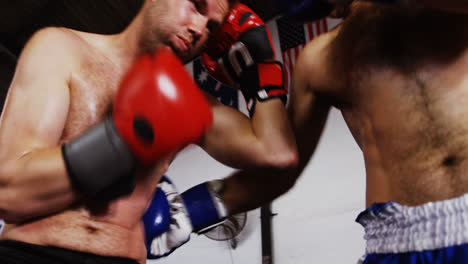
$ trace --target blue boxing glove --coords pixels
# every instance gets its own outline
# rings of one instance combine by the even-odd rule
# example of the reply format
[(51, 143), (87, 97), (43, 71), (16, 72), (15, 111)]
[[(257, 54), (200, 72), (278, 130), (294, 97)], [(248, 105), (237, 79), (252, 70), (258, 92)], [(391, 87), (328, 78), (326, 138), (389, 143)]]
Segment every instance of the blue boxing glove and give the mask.
[(199, 232), (206, 228), (223, 221), (227, 215), (226, 209), (223, 202), (217, 195), (221, 181), (215, 181), (203, 183), (193, 187), (181, 194), (178, 193), (173, 183), (167, 177), (163, 177), (159, 184), (152, 201), (143, 218), (148, 259), (154, 259), (166, 256), (188, 241), (192, 232)]

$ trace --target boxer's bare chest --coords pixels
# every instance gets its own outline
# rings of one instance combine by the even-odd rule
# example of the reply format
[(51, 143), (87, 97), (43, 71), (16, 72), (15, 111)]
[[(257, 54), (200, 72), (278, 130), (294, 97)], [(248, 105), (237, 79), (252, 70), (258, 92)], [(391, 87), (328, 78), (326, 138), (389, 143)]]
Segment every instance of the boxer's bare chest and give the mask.
[(69, 82), (70, 96), (70, 104), (68, 116), (64, 132), (62, 137), (65, 141), (82, 133), (94, 124), (101, 120), (109, 113), (116, 90), (121, 76), (115, 66), (104, 57), (100, 56), (96, 53), (90, 52), (82, 61), (76, 71), (71, 73)]
[(464, 107), (468, 102), (468, 17), (461, 15), (445, 13), (433, 10), (401, 10), (394, 8), (369, 6), (361, 7), (349, 20), (344, 22), (332, 52), (340, 54), (341, 62), (347, 68), (345, 80), (348, 86), (342, 90), (341, 97), (343, 114), (352, 132), (362, 149), (366, 160), (368, 179), (376, 174), (385, 175), (386, 181), (393, 191), (390, 198), (409, 204), (417, 204), (428, 201), (450, 198), (468, 192), (468, 177), (466, 173), (468, 166), (468, 141), (465, 136), (468, 131), (468, 109)]
[[(24, 225), (10, 226), (5, 238), (12, 239), (38, 244), (53, 245), (70, 249), (106, 255), (111, 255), (135, 258), (141, 258), (144, 247), (141, 237), (142, 233), (138, 224), (148, 201), (151, 197), (151, 186), (146, 182), (140, 180), (134, 193), (126, 197), (114, 201), (108, 204), (101, 204), (97, 201), (91, 201), (81, 202), (62, 212), (33, 221)], [(68, 116), (62, 136), (62, 141), (67, 141), (78, 136), (103, 119), (109, 112), (122, 74), (118, 67), (110, 62), (108, 58), (95, 51), (83, 46), (82, 52), (78, 50), (76, 56), (80, 56), (78, 65), (70, 74), (67, 85), (70, 93), (70, 102)]]
[[(463, 104), (468, 90), (467, 82), (468, 66), (468, 15), (450, 14), (434, 10), (422, 9), (408, 9), (368, 3), (358, 6), (352, 15), (344, 21), (339, 33), (330, 46), (330, 55), (338, 59), (331, 63), (335, 76), (342, 75), (343, 87), (336, 95), (344, 111), (357, 111), (371, 117), (391, 120), (392, 117), (404, 116), (406, 121), (390, 123), (390, 126), (405, 125), (435, 125), (428, 128), (428, 132), (437, 127), (451, 126), (450, 122), (455, 123), (453, 119), (463, 117), (450, 110), (454, 104)], [(407, 119), (413, 115), (415, 117), (413, 121)]]
[[(108, 117), (111, 112), (114, 98), (118, 88), (121, 79), (124, 73), (118, 65), (115, 65), (109, 57), (101, 54), (101, 52), (88, 49), (79, 66), (75, 71), (71, 73), (69, 86), (70, 92), (70, 104), (68, 116), (62, 137), (62, 141), (67, 141), (84, 133), (91, 127), (97, 123)], [(143, 210), (151, 194), (152, 186), (155, 185), (150, 176), (137, 179), (137, 187), (132, 195), (111, 202), (107, 207), (107, 211), (103, 216), (100, 210), (101, 205), (96, 206), (92, 203), (86, 203), (84, 207), (87, 212), (94, 217), (106, 219), (117, 218), (122, 222), (126, 222), (121, 218), (126, 218), (129, 214), (132, 219)], [(138, 213), (128, 214), (129, 211), (127, 207), (132, 207), (137, 209)], [(113, 222), (116, 219), (113, 219), (109, 222)], [(143, 174), (152, 172), (142, 172)]]

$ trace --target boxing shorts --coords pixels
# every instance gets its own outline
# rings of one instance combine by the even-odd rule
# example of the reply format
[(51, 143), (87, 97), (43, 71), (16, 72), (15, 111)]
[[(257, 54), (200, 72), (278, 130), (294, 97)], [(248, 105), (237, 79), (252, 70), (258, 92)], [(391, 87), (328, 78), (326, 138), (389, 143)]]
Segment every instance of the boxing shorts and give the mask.
[(55, 247), (34, 245), (17, 241), (7, 240), (0, 240), (0, 263), (11, 264), (57, 264), (61, 263), (74, 264), (138, 264), (136, 260), (124, 258), (102, 256)]
[(429, 203), (414, 207), (404, 206), (394, 202), (372, 204), (370, 208), (359, 214), (356, 220), (365, 228), (366, 254), (358, 263), (369, 264), (437, 264), (468, 263), (468, 193), (457, 198)]

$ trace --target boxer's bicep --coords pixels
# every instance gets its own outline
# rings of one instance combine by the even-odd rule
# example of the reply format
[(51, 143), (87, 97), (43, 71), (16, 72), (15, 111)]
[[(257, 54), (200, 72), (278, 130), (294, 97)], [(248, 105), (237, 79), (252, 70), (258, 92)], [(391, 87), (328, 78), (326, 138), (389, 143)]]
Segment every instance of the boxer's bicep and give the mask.
[(213, 124), (209, 131), (205, 134), (203, 139), (200, 145), (207, 153), (220, 162), (231, 167), (245, 167), (246, 165), (255, 164), (258, 156), (257, 151), (258, 140), (252, 130), (251, 123), (247, 116), (237, 110), (227, 106), (222, 105), (217, 99), (209, 95), (206, 96), (211, 104), (213, 113)]
[(319, 54), (323, 53), (315, 46), (306, 46), (306, 49), (299, 55), (293, 75), (293, 81), (290, 93), (290, 101), (288, 107), (288, 114), (292, 124), (298, 149), (300, 162), (299, 167), (303, 168), (307, 163), (314, 152), (321, 135), (331, 107), (328, 101), (320, 96), (328, 90), (327, 73), (324, 69), (325, 67), (320, 63)]
[(69, 102), (69, 90), (68, 85), (69, 73), (68, 66), (64, 61), (66, 54), (61, 54), (61, 50), (43, 44), (45, 38), (50, 41), (49, 32), (39, 32), (31, 39), (25, 47), (21, 55), (10, 87), (2, 116), (0, 131), (1, 157), (5, 151), (12, 154), (8, 155), (20, 155), (25, 152), (40, 148), (45, 148), (58, 145), (68, 112)]

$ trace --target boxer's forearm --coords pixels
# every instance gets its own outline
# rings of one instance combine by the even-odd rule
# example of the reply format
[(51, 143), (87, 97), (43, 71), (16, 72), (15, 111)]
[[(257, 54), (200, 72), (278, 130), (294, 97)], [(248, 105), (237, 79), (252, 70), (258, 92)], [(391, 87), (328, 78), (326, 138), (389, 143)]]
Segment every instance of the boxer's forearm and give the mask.
[(280, 99), (275, 99), (256, 103), (256, 109), (251, 119), (253, 131), (261, 142), (263, 147), (265, 156), (271, 158), (270, 162), (265, 164), (266, 166), (281, 169), (293, 168), (297, 163), (297, 151), (296, 142), (289, 118), (288, 118), (286, 109)]
[(78, 195), (73, 190), (65, 166), (62, 156), (60, 147), (52, 149), (33, 151), (26, 154), (14, 161), (4, 163), (0, 173), (1, 182), (0, 191), (0, 218), (4, 219), (8, 222), (19, 222), (53, 213), (65, 209), (78, 199)]
[(298, 175), (295, 170), (262, 170), (248, 170), (238, 171), (224, 180), (224, 188), (221, 196), (230, 215), (255, 209), (265, 204), (270, 202), (290, 190), (295, 183)]

